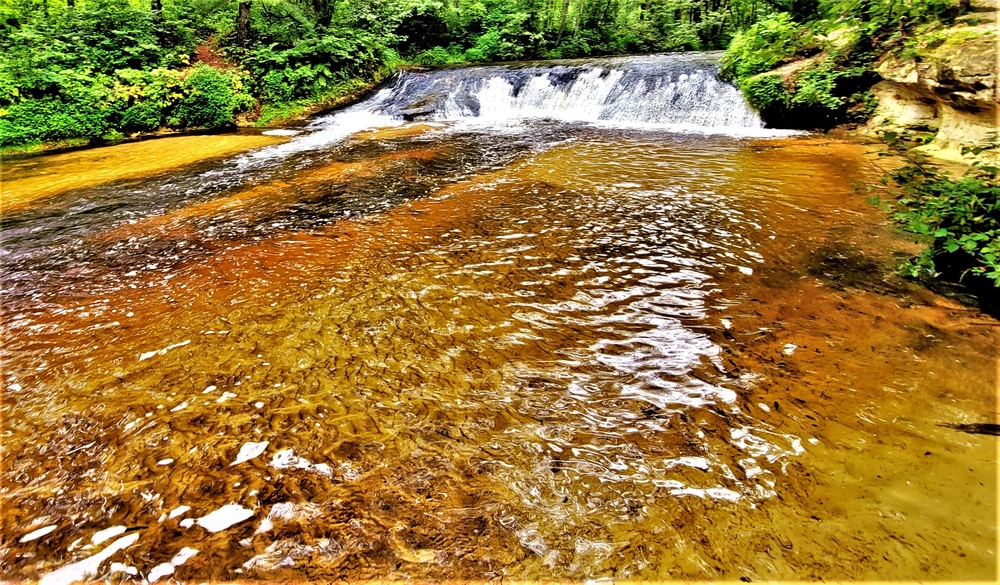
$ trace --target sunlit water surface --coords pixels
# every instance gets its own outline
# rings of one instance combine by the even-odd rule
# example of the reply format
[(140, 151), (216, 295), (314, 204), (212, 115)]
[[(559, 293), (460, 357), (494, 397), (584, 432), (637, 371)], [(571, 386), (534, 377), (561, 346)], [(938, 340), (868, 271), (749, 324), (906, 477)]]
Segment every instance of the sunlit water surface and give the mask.
[(937, 425), (991, 420), (997, 324), (904, 284), (844, 288), (830, 271), (853, 256), (892, 246), (875, 211), (850, 186), (877, 176), (859, 146), (807, 138), (756, 139), (620, 129), (530, 120), (491, 131), (451, 123), (402, 126), (299, 151), (288, 146), (265, 166), (246, 165), (254, 156), (194, 166), (159, 176), (68, 191), (3, 216), (3, 574), (13, 578), (215, 579), (522, 578), (995, 578), (995, 440)]

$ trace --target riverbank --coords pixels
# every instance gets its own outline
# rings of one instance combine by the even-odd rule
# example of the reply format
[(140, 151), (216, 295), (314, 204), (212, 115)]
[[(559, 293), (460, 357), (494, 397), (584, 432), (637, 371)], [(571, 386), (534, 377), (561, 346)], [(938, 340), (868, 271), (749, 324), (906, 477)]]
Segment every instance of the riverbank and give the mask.
[(826, 128), (845, 123), (855, 124), (863, 133), (912, 149), (914, 153), (949, 162), (997, 164), (996, 135), (1000, 105), (996, 92), (998, 63), (997, 0), (978, 0), (962, 3), (947, 0), (921, 5), (882, 6), (877, 3), (797, 20), (781, 13), (737, 35), (722, 61), (722, 74), (737, 83), (749, 101), (771, 125), (781, 127)]
[(85, 189), (116, 182), (146, 178), (193, 164), (226, 158), (239, 153), (286, 141), (285, 137), (245, 134), (224, 134), (220, 135), (173, 136), (41, 156), (34, 156), (5, 161), (0, 171), (0, 213), (7, 214), (23, 210), (41, 200), (70, 190)]
[(229, 127), (215, 128), (196, 127), (185, 129), (163, 128), (126, 134), (116, 133), (95, 139), (75, 138), (25, 144), (0, 148), (0, 157), (6, 158), (8, 163), (14, 158), (39, 154), (55, 154), (63, 152), (105, 147), (163, 138), (226, 133), (238, 128), (271, 129), (292, 128), (304, 125), (311, 117), (335, 110), (363, 100), (396, 72), (398, 68), (387, 68), (370, 80), (355, 79), (339, 84), (320, 98), (290, 102), (257, 104), (252, 110), (238, 115)]

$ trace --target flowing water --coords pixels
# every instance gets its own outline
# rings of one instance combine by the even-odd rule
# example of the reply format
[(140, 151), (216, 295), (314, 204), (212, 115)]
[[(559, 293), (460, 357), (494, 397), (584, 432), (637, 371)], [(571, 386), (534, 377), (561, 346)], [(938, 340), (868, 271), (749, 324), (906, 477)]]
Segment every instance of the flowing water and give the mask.
[[(106, 175), (116, 159), (89, 162), (77, 182), (37, 191), (65, 160), (40, 157), (5, 169), (2, 227), (3, 297), (2, 574), (62, 584), (80, 578), (121, 580), (540, 579), (996, 579), (996, 438), (997, 321), (891, 276), (890, 266), (913, 247), (890, 232), (881, 213), (852, 188), (880, 176), (861, 144), (765, 129), (734, 88), (715, 78), (714, 55), (686, 55), (406, 72), (362, 104), (320, 119), (283, 143), (262, 146), (248, 135), (245, 154), (217, 158), (242, 137), (218, 136), (186, 149), (207, 159), (164, 172)], [(166, 155), (179, 149), (167, 139), (155, 142)]]

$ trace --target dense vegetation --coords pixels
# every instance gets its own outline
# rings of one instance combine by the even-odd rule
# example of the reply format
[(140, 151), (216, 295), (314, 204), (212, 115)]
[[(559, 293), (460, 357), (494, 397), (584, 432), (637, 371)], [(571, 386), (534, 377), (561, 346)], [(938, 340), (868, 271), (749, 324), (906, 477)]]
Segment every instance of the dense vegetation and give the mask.
[(903, 54), (911, 50), (919, 35), (931, 28), (951, 21), (969, 10), (968, 3), (960, 0), (820, 0), (798, 4), (796, 10), (778, 13), (763, 19), (735, 36), (723, 59), (721, 74), (737, 83), (750, 103), (767, 119), (780, 121), (782, 126), (808, 128), (829, 127), (846, 122), (863, 122), (869, 118), (876, 103), (868, 89), (879, 79), (874, 69), (878, 59), (889, 53)]
[(313, 103), (329, 103), (379, 80), (401, 63), (432, 64), (724, 48), (738, 31), (801, 0), (774, 0), (764, 5), (753, 0), (73, 0), (0, 0), (0, 147), (74, 138), (98, 139), (160, 128), (214, 127), (232, 123), (240, 116), (267, 122)]
[[(961, 177), (957, 179), (938, 169), (929, 161), (901, 150), (895, 135), (888, 135), (889, 142), (908, 163), (888, 175), (901, 192), (892, 205), (894, 218), (904, 230), (922, 236), (929, 244), (921, 254), (902, 265), (901, 271), (908, 276), (920, 278), (930, 277), (965, 282), (973, 292), (978, 292), (984, 305), (994, 311), (1000, 310), (1000, 300), (994, 290), (1000, 287), (1000, 167), (978, 161)], [(997, 149), (996, 143), (981, 148), (976, 146), (976, 151)]]

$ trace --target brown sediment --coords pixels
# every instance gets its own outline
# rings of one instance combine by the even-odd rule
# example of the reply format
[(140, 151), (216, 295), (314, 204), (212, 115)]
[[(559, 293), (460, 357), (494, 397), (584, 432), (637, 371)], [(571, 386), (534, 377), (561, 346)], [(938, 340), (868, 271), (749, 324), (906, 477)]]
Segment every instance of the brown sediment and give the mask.
[(195, 54), (198, 61), (217, 69), (235, 69), (236, 66), (228, 62), (221, 54), (217, 52), (213, 46), (216, 42), (215, 39), (210, 39), (209, 41), (201, 44), (195, 49)]
[(259, 147), (286, 141), (288, 138), (257, 135), (201, 135), (171, 137), (45, 156), (32, 157), (14, 161), (5, 161), (0, 176), (1, 201), (0, 212), (9, 213), (23, 209), (44, 198), (71, 190), (81, 189), (120, 180), (147, 177), (197, 162), (220, 158)]
[[(142, 532), (126, 559), (146, 572), (187, 545), (200, 551), (173, 575), (181, 580), (560, 579), (834, 579), (995, 578), (996, 439), (947, 427), (992, 423), (998, 340), (996, 322), (894, 276), (893, 253), (908, 247), (850, 185), (877, 178), (857, 144), (819, 140), (678, 143), (602, 137), (559, 146), (497, 172), (483, 173), (379, 213), (340, 220), (324, 227), (234, 241), (163, 275), (138, 276), (133, 287), (88, 298), (72, 290), (10, 329), (5, 363), (26, 391), (3, 396), (12, 426), (4, 446), (4, 574), (27, 579), (88, 555), (69, 545), (119, 524)], [(252, 509), (255, 517), (216, 534), (180, 524), (232, 502)], [(340, 180), (348, 169), (383, 169), (393, 161), (383, 156), (369, 168), (331, 164), (285, 180), (290, 183)], [(252, 214), (283, 186), (273, 184), (234, 195)], [(676, 388), (709, 392), (706, 402), (656, 402)], [(242, 444), (267, 440), (263, 455), (232, 466)], [(59, 528), (31, 544), (17, 539), (50, 522)], [(273, 459), (285, 448), (304, 460), (281, 468)], [(711, 397), (723, 388), (736, 394), (732, 404)], [(194, 206), (182, 218), (220, 212)], [(181, 504), (191, 512), (157, 521)]]
[[(735, 314), (729, 312), (732, 325), (714, 335), (725, 345), (724, 362), (733, 374), (752, 372), (760, 376), (745, 397), (746, 406), (782, 430), (817, 441), (795, 464), (803, 476), (779, 490), (787, 506), (771, 509), (761, 524), (779, 527), (783, 539), (794, 544), (795, 556), (815, 559), (809, 578), (878, 579), (890, 574), (899, 579), (946, 578), (960, 567), (969, 578), (993, 579), (997, 569), (984, 551), (994, 550), (996, 531), (996, 441), (988, 438), (967, 440), (947, 427), (958, 421), (992, 421), (995, 416), (991, 383), (1000, 340), (995, 327), (978, 327), (979, 313), (897, 279), (885, 250), (866, 254), (860, 271), (842, 279), (792, 265), (762, 268), (761, 285), (749, 289)], [(802, 577), (787, 554), (774, 566)], [(838, 558), (852, 560), (834, 572), (824, 564)], [(892, 235), (882, 233), (876, 243), (892, 245)], [(840, 275), (855, 271), (855, 264), (840, 265)], [(737, 538), (736, 545), (753, 543)]]
[(409, 124), (401, 126), (361, 132), (354, 135), (353, 138), (361, 140), (387, 140), (405, 137), (410, 137), (420, 135), (440, 128), (444, 125), (438, 124), (432, 124), (418, 123), (416, 124)]
[(141, 235), (155, 234), (159, 237), (178, 238), (193, 234), (197, 228), (189, 224), (190, 220), (208, 218), (222, 214), (237, 213), (246, 221), (274, 213), (301, 196), (301, 189), (345, 182), (351, 179), (369, 177), (393, 171), (396, 167), (409, 161), (428, 161), (440, 154), (435, 148), (416, 148), (382, 155), (375, 158), (354, 162), (335, 162), (300, 175), (293, 184), (281, 180), (265, 183), (233, 194), (186, 206), (166, 214), (155, 216), (102, 233), (98, 239), (102, 241), (113, 241)]
[[(254, 243), (218, 250), (215, 255), (184, 267), (185, 278), (169, 280), (149, 293), (145, 282), (131, 292), (123, 290), (108, 311), (134, 314), (130, 321), (144, 325), (111, 330), (94, 332), (89, 329), (90, 314), (79, 317), (72, 312), (37, 316), (37, 323), (53, 333), (41, 332), (22, 340), (27, 344), (10, 350), (31, 354), (41, 347), (56, 347), (79, 335), (78, 344), (89, 338), (99, 343), (93, 350), (106, 364), (128, 359), (148, 350), (148, 334), (178, 307), (184, 307), (188, 320), (223, 317), (231, 306), (274, 295), (294, 294), (303, 282), (346, 269), (348, 265), (376, 261), (423, 240), (429, 234), (436, 237), (457, 226), (463, 226), (474, 220), (475, 200), (490, 192), (484, 189), (503, 173), (499, 171), (441, 189), (434, 197), (406, 203), (383, 214), (368, 218), (348, 218), (322, 230), (285, 234)], [(135, 235), (155, 233), (159, 237), (183, 238), (189, 231), (183, 220), (252, 201), (284, 196), (283, 183), (271, 183), (236, 195), (185, 208), (177, 212), (106, 232), (108, 240), (121, 240)], [(385, 171), (387, 162), (433, 158), (434, 149), (414, 149), (355, 163), (335, 163), (308, 173), (302, 183), (339, 180), (353, 174)], [(47, 378), (49, 373), (71, 366), (75, 358), (68, 354), (46, 352), (47, 369), (27, 378), (32, 384)], [(73, 303), (83, 306), (101, 300), (76, 298)]]

